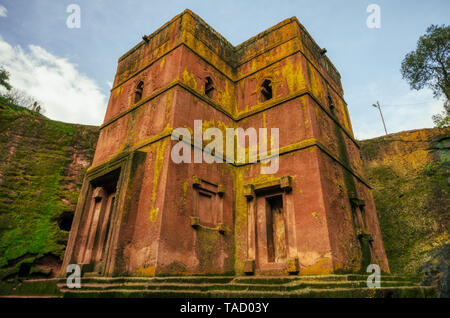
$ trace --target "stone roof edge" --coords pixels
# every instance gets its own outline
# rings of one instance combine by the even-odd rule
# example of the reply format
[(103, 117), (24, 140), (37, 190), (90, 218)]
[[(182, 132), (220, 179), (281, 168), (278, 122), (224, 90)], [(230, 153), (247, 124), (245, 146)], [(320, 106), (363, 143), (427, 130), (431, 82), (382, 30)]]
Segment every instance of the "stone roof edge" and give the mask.
[[(301, 30), (311, 41), (315, 47), (319, 50), (323, 49), (317, 44), (317, 43), (307, 30), (299, 21), (297, 18), (298, 17), (292, 17), (291, 19), (295, 21), (298, 25)], [(339, 72), (331, 61), (326, 54), (322, 56), (336, 72), (339, 76), (340, 78), (340, 74)]]
[[(146, 36), (149, 40), (155, 36), (167, 27), (178, 19), (184, 14), (186, 10), (181, 13), (173, 17), (172, 19), (165, 23), (151, 34)], [(125, 53), (121, 56), (119, 57), (118, 61), (120, 62), (135, 51), (146, 42), (142, 40), (132, 48)]]
[[(234, 46), (224, 37), (220, 33), (215, 30), (201, 18), (196, 14), (189, 9), (185, 9), (184, 11), (174, 17), (148, 36), (146, 38), (151, 39), (178, 19), (187, 14), (191, 15), (192, 17), (203, 25), (211, 32), (220, 39), (223, 43), (229, 47), (236, 53), (243, 49), (251, 43), (257, 40), (278, 29), (283, 26), (293, 22), (297, 23), (298, 26), (302, 33), (309, 38), (314, 47), (313, 49), (319, 51), (321, 50), (321, 48), (309, 33), (306, 29), (299, 21), (297, 17), (292, 17), (284, 20), (252, 37), (236, 46)], [(120, 62), (135, 51), (146, 42), (143, 40), (136, 45), (131, 49), (120, 57), (118, 61)], [(330, 65), (336, 73), (340, 76), (339, 72), (329, 58), (325, 55), (321, 56), (326, 60), (326, 63)]]
[[(220, 33), (215, 30), (201, 18), (189, 9), (185, 9), (184, 11), (178, 14), (171, 19), (149, 35), (146, 36), (149, 40), (156, 36), (159, 33), (166, 28), (171, 24), (182, 17), (183, 15), (188, 14), (192, 16), (196, 20), (206, 27), (209, 31), (218, 37), (222, 42), (228, 46), (234, 51), (235, 47), (224, 37)], [(118, 60), (120, 62), (135, 51), (146, 42), (142, 40), (132, 48), (121, 56)]]

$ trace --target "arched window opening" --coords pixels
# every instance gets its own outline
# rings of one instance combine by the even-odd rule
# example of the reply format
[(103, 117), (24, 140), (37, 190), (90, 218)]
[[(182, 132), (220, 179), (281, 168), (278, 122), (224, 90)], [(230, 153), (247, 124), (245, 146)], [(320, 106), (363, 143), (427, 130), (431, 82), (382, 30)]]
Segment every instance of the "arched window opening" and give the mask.
[(135, 95), (134, 102), (135, 103), (142, 99), (144, 83), (141, 80), (137, 86), (135, 91)]
[(262, 100), (262, 101), (266, 101), (271, 99), (272, 97), (272, 92), (271, 81), (266, 79), (262, 84), (261, 88)]
[(335, 107), (331, 96), (329, 95), (327, 96), (328, 100), (328, 105), (330, 109), (330, 110), (334, 110)]
[(210, 77), (206, 77), (206, 80), (204, 89), (205, 95), (211, 98), (212, 98), (212, 95), (214, 88), (212, 79)]

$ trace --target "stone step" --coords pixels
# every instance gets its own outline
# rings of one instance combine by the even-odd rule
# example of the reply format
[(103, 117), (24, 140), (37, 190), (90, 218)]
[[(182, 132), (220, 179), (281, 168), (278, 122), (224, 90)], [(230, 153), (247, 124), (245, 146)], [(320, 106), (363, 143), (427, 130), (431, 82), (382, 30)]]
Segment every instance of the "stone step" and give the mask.
[[(381, 282), (382, 281), (412, 281), (417, 282), (420, 280), (416, 277), (397, 275), (380, 275)], [(348, 281), (361, 280), (367, 280), (370, 274), (363, 275), (361, 274), (347, 274), (349, 275), (344, 275)], [(305, 278), (307, 277), (309, 276), (305, 276)]]
[[(82, 277), (81, 280), (82, 284), (89, 283), (95, 283), (99, 284), (106, 283), (152, 283), (156, 284), (161, 283), (184, 283), (193, 284), (216, 283), (227, 283), (231, 282), (234, 278), (234, 276), (182, 276), (172, 277), (169, 276), (165, 277)], [(59, 283), (64, 283), (67, 281), (63, 278)]]
[[(228, 286), (232, 289), (252, 290), (267, 291), (290, 291), (302, 289), (326, 289), (349, 288), (367, 288), (367, 281), (315, 281), (307, 282), (299, 281), (295, 281), (290, 283), (278, 285), (272, 284), (248, 284), (234, 283)], [(399, 287), (416, 286), (418, 285), (412, 282), (396, 281), (381, 282), (381, 287)]]
[(414, 280), (407, 277), (395, 275), (381, 275), (381, 289), (367, 289), (366, 275), (348, 274), (350, 275), (290, 276), (242, 276), (238, 277), (228, 276), (134, 277), (81, 277), (81, 289), (68, 289), (65, 278), (51, 279), (33, 279), (24, 281), (14, 293), (19, 296), (38, 295), (73, 297), (372, 297), (428, 297), (436, 291), (432, 288), (422, 287)]
[(308, 288), (292, 291), (264, 291), (238, 290), (211, 290), (207, 291), (187, 290), (167, 290), (163, 289), (157, 290), (112, 289), (108, 290), (96, 289), (91, 290), (77, 289), (61, 289), (63, 297), (70, 298), (86, 297), (87, 298), (112, 298), (117, 297), (124, 298), (128, 297), (137, 298), (152, 297), (161, 298), (165, 297), (170, 298), (275, 298), (321, 297), (337, 297), (368, 298), (379, 297), (383, 298), (390, 297), (410, 297), (417, 298), (436, 297), (436, 290), (432, 287), (410, 286), (404, 287), (384, 287), (371, 289), (369, 288), (346, 288), (324, 289), (312, 289)]
[[(283, 284), (248, 284), (235, 282), (219, 284), (203, 283), (190, 284), (190, 283), (160, 283), (145, 282), (93, 283), (82, 283), (81, 289), (86, 290), (114, 290), (118, 289), (147, 290), (196, 290), (200, 291), (219, 290), (233, 290), (288, 291), (307, 288), (322, 289), (345, 288), (367, 288), (367, 281), (325, 281), (321, 282), (317, 281), (304, 282), (300, 281), (294, 281)], [(413, 282), (391, 281), (381, 283), (381, 287), (408, 286), (415, 286)], [(61, 289), (67, 289), (66, 282), (56, 285)]]
[[(168, 283), (184, 283), (193, 284), (216, 283), (227, 283), (232, 282), (236, 283), (257, 284), (284, 284), (296, 281), (303, 281), (307, 282), (314, 281), (322, 282), (345, 281), (366, 281), (368, 276), (369, 275), (350, 274), (345, 275), (327, 275), (305, 276), (173, 276), (151, 277), (82, 277), (81, 279), (82, 283)], [(417, 279), (411, 277), (395, 275), (381, 275), (381, 282), (393, 281), (417, 282)], [(31, 279), (26, 281), (29, 282), (47, 281), (47, 279)], [(55, 279), (60, 283), (65, 283), (67, 279), (63, 278)]]
[[(366, 281), (369, 275), (351, 274), (345, 275), (323, 275), (301, 276), (242, 276), (234, 278), (233, 282), (245, 283), (250, 284), (282, 284), (291, 282), (296, 281), (321, 281), (325, 282), (340, 281)], [(395, 275), (380, 275), (381, 282), (392, 281), (416, 281), (416, 279), (410, 277)]]

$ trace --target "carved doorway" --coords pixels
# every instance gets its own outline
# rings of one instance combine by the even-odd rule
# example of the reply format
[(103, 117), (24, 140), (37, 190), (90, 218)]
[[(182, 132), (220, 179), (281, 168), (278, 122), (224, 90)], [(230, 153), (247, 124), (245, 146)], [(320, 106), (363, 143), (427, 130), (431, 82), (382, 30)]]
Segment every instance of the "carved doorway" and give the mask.
[(91, 182), (92, 194), (89, 201), (88, 214), (84, 229), (84, 243), (79, 255), (80, 263), (83, 264), (83, 273), (88, 273), (103, 274), (104, 269), (107, 259), (110, 243), (111, 226), (116, 199), (117, 184), (120, 172), (120, 170), (116, 170)]
[(351, 198), (352, 213), (353, 217), (353, 222), (358, 239), (360, 244), (361, 252), (361, 264), (360, 271), (365, 273), (368, 266), (370, 264), (374, 261), (373, 256), (373, 239), (372, 234), (368, 232), (368, 228), (366, 223), (365, 210), (365, 201), (355, 198)]
[(286, 262), (287, 253), (286, 238), (285, 216), (284, 212), (283, 205), (282, 195), (275, 195), (277, 196), (267, 197), (266, 200), (266, 215), (267, 237), (267, 253), (269, 263), (282, 263)]
[(257, 184), (248, 184), (244, 186), (244, 194), (247, 199), (247, 215), (248, 219), (247, 246), (247, 259), (244, 266), (244, 273), (249, 274), (262, 273), (285, 274), (283, 273), (296, 274), (299, 272), (299, 266), (296, 236), (296, 227), (294, 205), (292, 194), (292, 177), (288, 176), (284, 176), (277, 179)]
[(259, 193), (256, 198), (256, 267), (260, 270), (282, 270), (286, 267), (286, 263), (288, 255), (288, 248), (287, 243), (288, 235), (286, 210), (284, 206), (284, 194), (280, 191), (264, 191)]

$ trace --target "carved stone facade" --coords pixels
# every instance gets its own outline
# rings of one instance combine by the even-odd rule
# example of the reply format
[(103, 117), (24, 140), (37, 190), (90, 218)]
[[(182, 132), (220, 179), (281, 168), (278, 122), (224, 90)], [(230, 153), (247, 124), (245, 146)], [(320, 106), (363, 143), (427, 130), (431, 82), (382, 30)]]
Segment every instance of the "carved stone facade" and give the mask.
[[(62, 268), (73, 263), (82, 264), (84, 274), (151, 276), (155, 275), (246, 274), (320, 274), (361, 271), (368, 264), (376, 262), (385, 272), (389, 271), (374, 203), (370, 188), (363, 176), (358, 143), (354, 138), (338, 72), (297, 19), (288, 19), (235, 47), (228, 42), (191, 11), (186, 10), (139, 43), (119, 59), (118, 68), (92, 166), (87, 173), (80, 196)], [(183, 127), (193, 130), (194, 120), (203, 120), (203, 129), (215, 127), (223, 131), (227, 128), (279, 128), (279, 169), (276, 174), (260, 174), (261, 163), (175, 163), (171, 158), (171, 149), (179, 141), (170, 139), (173, 128)]]

